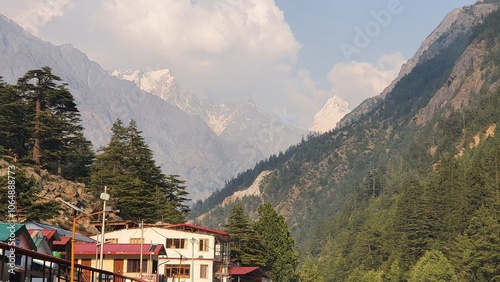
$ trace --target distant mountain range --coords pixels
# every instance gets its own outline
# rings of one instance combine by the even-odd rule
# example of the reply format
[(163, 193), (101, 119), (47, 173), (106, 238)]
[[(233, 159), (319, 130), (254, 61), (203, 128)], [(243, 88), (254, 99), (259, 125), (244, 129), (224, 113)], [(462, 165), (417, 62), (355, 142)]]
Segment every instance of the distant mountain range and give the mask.
[(111, 124), (118, 118), (127, 123), (131, 119), (135, 119), (148, 144), (155, 154), (155, 159), (166, 174), (178, 174), (183, 179), (187, 180), (188, 190), (194, 200), (205, 198), (214, 191), (223, 187), (225, 182), (239, 173), (253, 166), (257, 162), (279, 152), (300, 141), (307, 131), (291, 127), (276, 116), (263, 112), (250, 98), (237, 104), (223, 104), (200, 99), (195, 95), (183, 89), (168, 70), (161, 70), (146, 72), (117, 70), (109, 72), (88, 58), (85, 54), (68, 44), (57, 46), (33, 36), (10, 19), (0, 14), (0, 61), (2, 65), (0, 74), (7, 83), (14, 83), (29, 70), (49, 66), (68, 86), (76, 101), (82, 117), (86, 135), (92, 142), (95, 150), (109, 142)]
[(290, 126), (276, 116), (262, 111), (250, 97), (238, 104), (224, 104), (199, 98), (188, 91), (184, 91), (168, 69), (144, 72), (136, 70), (115, 70), (110, 72), (113, 76), (132, 81), (143, 90), (153, 94), (176, 106), (191, 116), (198, 116), (212, 129), (214, 133), (232, 145), (237, 147), (240, 152), (250, 157), (248, 166), (273, 154), (277, 154), (300, 140), (308, 132)]
[[(495, 108), (500, 94), (500, 12), (492, 13), (500, 7), (500, 1), (484, 1), (452, 11), (422, 44), (416, 53), (403, 67), (399, 75), (380, 95), (366, 100), (343, 118), (336, 128), (323, 134), (315, 135), (292, 147), (276, 158), (261, 163), (232, 181), (224, 188), (193, 207), (192, 222), (214, 228), (223, 224), (235, 202), (242, 203), (249, 215), (256, 216), (259, 204), (272, 203), (277, 211), (285, 217), (304, 257), (313, 255), (322, 266), (320, 273), (327, 273), (334, 265), (336, 270), (351, 271), (355, 269), (370, 269), (373, 265), (346, 265), (344, 259), (357, 247), (364, 255), (374, 241), (388, 243), (374, 232), (372, 240), (362, 237), (356, 242), (356, 236), (364, 236), (368, 229), (381, 224), (364, 225), (365, 219), (373, 216), (371, 207), (388, 210), (390, 203), (396, 203), (405, 187), (422, 182), (423, 176), (438, 170), (440, 162), (447, 157), (458, 158), (494, 134), (498, 126), (498, 108)], [(329, 129), (320, 122), (334, 119), (327, 108), (347, 109), (347, 105), (333, 97), (316, 116), (319, 121), (309, 129), (323, 131)], [(332, 271), (325, 281), (346, 281), (346, 277), (338, 276), (338, 272)], [(377, 220), (392, 223), (385, 215), (405, 222), (390, 210)], [(381, 200), (377, 198), (384, 188), (386, 198)], [(386, 265), (377, 264), (375, 270), (386, 269)], [(386, 238), (394, 244), (401, 243), (394, 238)], [(483, 24), (486, 18), (489, 24)]]

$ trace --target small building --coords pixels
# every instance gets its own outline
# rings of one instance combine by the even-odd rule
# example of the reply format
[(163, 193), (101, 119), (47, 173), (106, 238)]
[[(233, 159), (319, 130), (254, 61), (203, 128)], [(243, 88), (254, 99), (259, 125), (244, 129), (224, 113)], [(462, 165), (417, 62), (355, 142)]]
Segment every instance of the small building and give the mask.
[(0, 222), (0, 241), (8, 244), (9, 245), (13, 245), (24, 249), (37, 251), (37, 250), (32, 238), (24, 224), (16, 224), (12, 223)]
[[(132, 277), (140, 277), (141, 272), (144, 280), (156, 281), (156, 275), (158, 267), (159, 256), (166, 256), (165, 246), (161, 244), (143, 244), (141, 249), (141, 244), (121, 244), (105, 243), (103, 249), (103, 269), (122, 275)], [(75, 246), (75, 259), (79, 264), (98, 268), (100, 261), (99, 255), (101, 249), (94, 243), (77, 243)], [(89, 273), (84, 272), (84, 277), (90, 279)], [(142, 270), (141, 267), (141, 254), (142, 256)]]
[(271, 281), (271, 280), (265, 272), (260, 268), (256, 266), (234, 266), (229, 269), (229, 272), (231, 276), (232, 281), (235, 282), (267, 282)]
[[(163, 224), (157, 225), (150, 225), (143, 228), (136, 228), (124, 229), (105, 233), (105, 244), (116, 243), (143, 243), (161, 244), (165, 245), (166, 255), (159, 257), (158, 270), (150, 274), (157, 274), (161, 277), (165, 277), (169, 281), (180, 279), (186, 281), (208, 282), (217, 281), (225, 282), (229, 281), (229, 233), (184, 223), (172, 225)], [(100, 234), (91, 238), (99, 240)], [(106, 270), (112, 270), (110, 264)]]
[[(71, 258), (71, 245), (72, 231), (65, 230), (59, 227), (49, 225), (37, 222), (25, 222), (24, 224), (28, 230), (40, 230), (49, 236), (50, 238), (48, 241), (50, 246), (50, 242), (52, 242), (52, 250), (54, 255), (63, 259), (70, 260)], [(94, 243), (95, 245), (95, 240), (88, 237), (77, 232), (75, 236), (77, 242)], [(53, 237), (49, 235), (52, 234), (52, 231), (56, 231)]]

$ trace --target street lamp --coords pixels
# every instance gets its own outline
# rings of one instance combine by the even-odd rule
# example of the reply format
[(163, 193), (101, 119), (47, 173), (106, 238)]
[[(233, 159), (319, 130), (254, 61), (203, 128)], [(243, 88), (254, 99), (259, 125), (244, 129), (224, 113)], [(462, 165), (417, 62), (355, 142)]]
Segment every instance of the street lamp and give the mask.
[[(103, 270), (103, 254), (105, 238), (104, 239), (105, 229), (105, 217), (106, 215), (104, 212), (102, 218), (101, 234), (101, 238), (100, 255), (100, 270)], [(101, 193), (100, 198), (101, 199), (103, 200), (103, 211), (105, 212), (106, 210), (106, 202), (110, 199), (110, 195), (106, 193), (107, 189), (106, 185), (104, 188), (104, 193)]]
[(86, 217), (90, 217), (94, 215), (101, 214), (102, 214), (106, 211), (102, 210), (104, 211), (100, 211), (88, 214), (85, 213), (79, 216), (75, 216), (73, 219), (72, 235), (71, 252), (71, 272), (70, 281), (73, 282), (74, 280), (74, 262), (75, 252), (76, 232), (76, 224), (79, 219)]

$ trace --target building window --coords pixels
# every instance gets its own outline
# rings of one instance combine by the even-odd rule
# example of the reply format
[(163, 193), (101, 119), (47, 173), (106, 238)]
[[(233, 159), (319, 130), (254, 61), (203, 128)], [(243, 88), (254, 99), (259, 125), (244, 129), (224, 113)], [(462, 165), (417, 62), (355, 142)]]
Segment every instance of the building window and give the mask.
[[(140, 272), (140, 268), (139, 259), (128, 259), (127, 262), (127, 272), (131, 273), (132, 272)], [(143, 272), (147, 271), (147, 259), (143, 259), (142, 264), (142, 268)]]
[(137, 244), (144, 243), (143, 238), (129, 238), (129, 243), (133, 244)]
[(105, 242), (108, 243), (118, 243), (118, 238), (105, 238)]
[(172, 249), (184, 249), (186, 246), (186, 239), (171, 238), (167, 238), (166, 243), (167, 248)]
[(175, 277), (176, 278), (190, 278), (190, 265), (177, 265), (173, 264), (171, 265), (165, 265), (165, 272), (164, 272), (167, 277), (171, 278)]
[(206, 278), (204, 279), (208, 278), (208, 265), (202, 265), (204, 264), (200, 265), (200, 278)]
[(204, 252), (208, 252), (209, 250), (209, 239), (200, 239), (199, 242), (199, 251)]

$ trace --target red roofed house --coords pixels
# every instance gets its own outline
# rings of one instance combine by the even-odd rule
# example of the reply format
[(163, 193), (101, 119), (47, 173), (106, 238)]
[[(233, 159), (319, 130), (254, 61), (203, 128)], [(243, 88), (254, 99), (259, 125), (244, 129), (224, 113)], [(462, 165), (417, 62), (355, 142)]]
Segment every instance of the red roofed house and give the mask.
[(271, 280), (263, 270), (256, 266), (247, 266), (249, 267), (241, 266), (234, 266), (229, 269), (229, 272), (233, 281), (236, 282), (266, 282), (271, 281)]
[[(135, 228), (123, 229), (105, 233), (104, 246), (111, 243), (150, 243), (163, 244), (166, 249), (166, 255), (160, 256), (158, 269), (147, 273), (154, 274), (158, 274), (159, 277), (163, 277), (169, 281), (181, 281), (212, 282), (217, 281), (228, 282), (230, 277), (228, 273), (229, 263), (229, 244), (230, 238), (227, 232), (220, 231), (184, 223), (175, 225), (163, 224), (147, 225), (143, 229)], [(112, 265), (108, 265), (105, 270), (112, 271)], [(92, 237), (99, 241), (99, 235)]]
[[(131, 277), (139, 277), (141, 269), (140, 261), (141, 255), (141, 244), (123, 244), (105, 243), (103, 251), (103, 269), (109, 270), (115, 273)], [(143, 274), (150, 273), (157, 273), (159, 256), (165, 256), (166, 252), (163, 244), (142, 244), (142, 270)], [(75, 261), (83, 265), (99, 268), (99, 260), (98, 255), (100, 252), (100, 247), (94, 243), (77, 243), (75, 246)], [(146, 280), (152, 280), (157, 281), (153, 274), (148, 276), (142, 276)], [(84, 272), (84, 277), (90, 279), (90, 273)]]

